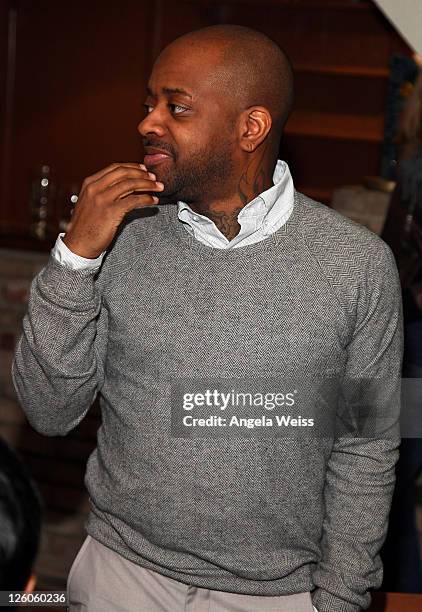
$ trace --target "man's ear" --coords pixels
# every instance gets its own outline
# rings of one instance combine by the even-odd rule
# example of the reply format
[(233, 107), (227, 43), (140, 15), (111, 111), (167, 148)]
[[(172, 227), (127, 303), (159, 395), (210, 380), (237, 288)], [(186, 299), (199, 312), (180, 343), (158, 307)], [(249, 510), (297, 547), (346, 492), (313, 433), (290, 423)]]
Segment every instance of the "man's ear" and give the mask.
[(243, 150), (247, 152), (252, 152), (264, 141), (271, 129), (272, 125), (272, 120), (270, 112), (265, 107), (257, 106), (253, 106), (245, 110), (242, 114), (240, 124), (241, 129), (240, 136), (240, 145)]

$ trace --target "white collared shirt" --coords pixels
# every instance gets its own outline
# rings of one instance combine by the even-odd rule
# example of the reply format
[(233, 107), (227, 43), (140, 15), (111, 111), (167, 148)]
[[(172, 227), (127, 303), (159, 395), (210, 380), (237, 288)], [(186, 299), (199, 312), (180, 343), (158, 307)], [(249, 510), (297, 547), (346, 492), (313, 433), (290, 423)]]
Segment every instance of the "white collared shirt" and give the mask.
[[(242, 229), (230, 242), (209, 218), (195, 212), (184, 202), (178, 201), (178, 217), (188, 232), (200, 242), (214, 248), (227, 249), (242, 247), (265, 239), (286, 223), (293, 209), (294, 195), (294, 186), (290, 171), (286, 162), (278, 159), (273, 176), (273, 186), (259, 195), (241, 209), (237, 219)], [(52, 254), (59, 262), (73, 269), (94, 268), (100, 267), (105, 251), (94, 259), (85, 258), (75, 254), (66, 246), (62, 239), (66, 233), (60, 233), (52, 250)]]
[(241, 209), (237, 219), (241, 228), (239, 232), (232, 240), (228, 240), (217, 227), (214, 222), (204, 215), (197, 213), (186, 203), (178, 201), (178, 217), (184, 224), (188, 232), (199, 241), (211, 247), (223, 249), (231, 249), (256, 243), (266, 238), (280, 228), (288, 219), (293, 209), (294, 193), (293, 182), (289, 168), (286, 162), (278, 159), (273, 176), (273, 186), (260, 194)]

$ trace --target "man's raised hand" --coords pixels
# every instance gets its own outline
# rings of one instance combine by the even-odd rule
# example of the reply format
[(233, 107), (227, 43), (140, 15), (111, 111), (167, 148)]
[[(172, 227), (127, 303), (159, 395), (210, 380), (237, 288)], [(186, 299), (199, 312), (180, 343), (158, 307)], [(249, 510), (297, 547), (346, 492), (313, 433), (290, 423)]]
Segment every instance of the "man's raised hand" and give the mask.
[(156, 205), (159, 199), (150, 192), (161, 192), (165, 186), (155, 180), (155, 175), (148, 172), (145, 166), (134, 163), (116, 163), (109, 166), (84, 180), (74, 212), (63, 240), (66, 245), (73, 253), (86, 258), (96, 258), (110, 245), (122, 220), (126, 213), (134, 209)]

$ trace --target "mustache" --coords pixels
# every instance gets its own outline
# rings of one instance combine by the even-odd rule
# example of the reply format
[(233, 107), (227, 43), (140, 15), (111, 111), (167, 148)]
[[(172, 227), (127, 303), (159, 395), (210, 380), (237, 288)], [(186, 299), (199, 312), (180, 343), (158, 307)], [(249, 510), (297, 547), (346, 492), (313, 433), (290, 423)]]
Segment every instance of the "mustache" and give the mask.
[(144, 147), (148, 147), (160, 149), (167, 152), (174, 157), (175, 153), (172, 147), (167, 143), (161, 141), (147, 140), (143, 140), (143, 145)]

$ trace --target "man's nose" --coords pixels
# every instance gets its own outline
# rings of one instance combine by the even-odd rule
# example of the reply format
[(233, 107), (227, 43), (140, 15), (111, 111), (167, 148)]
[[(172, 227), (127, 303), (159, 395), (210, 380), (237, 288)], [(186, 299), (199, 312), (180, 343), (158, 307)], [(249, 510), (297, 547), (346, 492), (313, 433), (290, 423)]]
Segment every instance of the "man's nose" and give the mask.
[(165, 125), (162, 116), (157, 108), (147, 114), (145, 118), (138, 124), (137, 129), (141, 136), (146, 136), (149, 134), (155, 134), (158, 136), (163, 136), (166, 131)]

